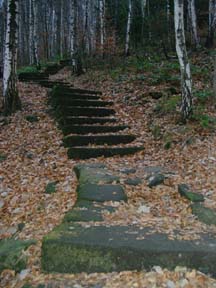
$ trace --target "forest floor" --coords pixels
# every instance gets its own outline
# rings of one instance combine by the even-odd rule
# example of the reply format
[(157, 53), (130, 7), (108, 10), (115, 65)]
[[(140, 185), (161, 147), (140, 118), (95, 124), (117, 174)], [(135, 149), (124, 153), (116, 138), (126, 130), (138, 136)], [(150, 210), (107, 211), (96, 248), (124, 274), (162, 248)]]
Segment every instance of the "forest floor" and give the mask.
[[(204, 54), (193, 58), (193, 68), (196, 110), (194, 118), (184, 125), (179, 120), (178, 106), (180, 94), (178, 75), (180, 71), (176, 62), (159, 61), (152, 59), (145, 61), (130, 57), (127, 61), (117, 68), (106, 67), (102, 69), (88, 70), (85, 74), (78, 77), (71, 77), (69, 69), (65, 69), (50, 78), (67, 80), (76, 87), (103, 91), (103, 99), (114, 101), (114, 108), (121, 123), (130, 125), (130, 131), (138, 136), (135, 143), (144, 145), (145, 150), (131, 156), (93, 159), (89, 162), (105, 163), (113, 171), (117, 173), (126, 167), (136, 169), (134, 176), (141, 178), (143, 183), (135, 187), (124, 184), (129, 203), (120, 204), (116, 212), (104, 215), (104, 222), (108, 225), (137, 225), (141, 227), (150, 227), (154, 231), (166, 233), (170, 239), (182, 239), (187, 240), (198, 239), (201, 232), (216, 234), (216, 225), (209, 226), (200, 222), (192, 215), (189, 201), (181, 197), (178, 192), (178, 184), (184, 183), (190, 185), (194, 191), (199, 191), (205, 196), (205, 206), (216, 210), (216, 162), (215, 105), (210, 86), (210, 55)], [(52, 283), (52, 287), (169, 287), (216, 287), (216, 280), (200, 272), (177, 266), (174, 272), (156, 267), (150, 272), (125, 271), (120, 273), (104, 273), (69, 275), (46, 275), (41, 272), (40, 265), (41, 242), (43, 237), (62, 221), (65, 212), (72, 208), (76, 200), (76, 189), (77, 181), (72, 167), (79, 162), (67, 159), (67, 150), (61, 145), (62, 135), (50, 113), (47, 101), (47, 90), (35, 84), (26, 84), (20, 83), (19, 88), (23, 109), (7, 119), (7, 123), (0, 122), (0, 221), (0, 239), (15, 237), (22, 239), (37, 239), (37, 245), (32, 245), (27, 251), (29, 258), (28, 269), (18, 274), (8, 270), (3, 271), (0, 278), (0, 287), (10, 288), (14, 287), (21, 288), (26, 283), (30, 283), (33, 287), (41, 283)], [(170, 176), (165, 183), (152, 189), (148, 187), (144, 167), (159, 166), (170, 172)], [(45, 194), (46, 185), (54, 181), (58, 181), (56, 194)], [(39, 122), (31, 123), (26, 120), (26, 115), (37, 115)], [(140, 213), (140, 206), (146, 206), (145, 212)]]

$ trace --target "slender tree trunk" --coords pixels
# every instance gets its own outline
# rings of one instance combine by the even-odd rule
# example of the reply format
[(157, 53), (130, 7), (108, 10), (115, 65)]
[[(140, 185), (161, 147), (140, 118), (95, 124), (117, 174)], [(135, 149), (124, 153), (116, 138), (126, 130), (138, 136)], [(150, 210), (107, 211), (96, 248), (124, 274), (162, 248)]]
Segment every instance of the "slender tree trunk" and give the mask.
[(140, 0), (141, 8), (142, 21), (141, 34), (142, 39), (143, 39), (144, 33), (144, 25), (145, 15), (147, 3), (147, 0)]
[(197, 28), (197, 18), (195, 4), (195, 0), (188, 0), (188, 12), (189, 16), (190, 28), (192, 35), (193, 40), (195, 44), (196, 48), (200, 45), (199, 40)]
[(132, 0), (128, 0), (128, 15), (127, 22), (126, 35), (125, 50), (125, 55), (128, 56), (130, 51), (129, 52), (130, 40), (131, 25), (132, 21)]
[(33, 13), (32, 9), (33, 10), (32, 0), (29, 0), (29, 60), (31, 65), (34, 64), (34, 57), (33, 50), (34, 52), (33, 36), (34, 24)]
[(174, 5), (175, 9), (174, 13), (175, 19), (175, 23), (176, 45), (176, 49), (180, 65), (181, 73), (181, 78), (182, 98), (181, 111), (183, 120), (185, 120), (191, 115), (192, 111), (192, 83), (190, 66), (187, 53), (185, 40), (184, 23), (184, 0), (174, 0)]
[(100, 18), (100, 49), (101, 55), (104, 55), (104, 51), (105, 35), (105, 0), (100, 0), (99, 4)]
[(216, 25), (216, 0), (209, 0), (209, 23), (208, 34), (206, 42), (206, 47), (211, 48), (209, 47), (213, 47), (214, 41), (214, 37)]
[(33, 50), (34, 59), (34, 63), (39, 69), (39, 64), (38, 47), (38, 1), (36, 0), (32, 0), (33, 2), (33, 46), (34, 52)]
[(21, 103), (18, 95), (16, 71), (17, 67), (17, 55), (18, 23), (18, 0), (8, 0), (7, 17), (6, 39), (5, 40), (5, 57), (4, 61), (3, 82), (3, 101), (4, 111), (5, 115), (9, 115), (19, 109), (21, 109)]
[(63, 58), (64, 50), (65, 37), (64, 32), (64, 0), (61, 0), (61, 13), (60, 22), (61, 20), (60, 25), (60, 54), (61, 58)]

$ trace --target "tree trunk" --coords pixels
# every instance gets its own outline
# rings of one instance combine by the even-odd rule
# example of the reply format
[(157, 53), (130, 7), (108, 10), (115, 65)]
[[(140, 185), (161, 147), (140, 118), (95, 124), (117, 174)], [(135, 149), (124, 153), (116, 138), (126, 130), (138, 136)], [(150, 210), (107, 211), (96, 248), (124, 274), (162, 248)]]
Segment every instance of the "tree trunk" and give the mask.
[(216, 24), (216, 0), (209, 0), (209, 21), (208, 34), (206, 42), (206, 47), (210, 48), (213, 47), (214, 43), (214, 36)]
[(8, 0), (7, 17), (7, 26), (6, 30), (4, 63), (3, 80), (3, 100), (4, 114), (9, 115), (19, 109), (21, 109), (21, 103), (18, 95), (16, 71), (17, 67), (17, 49), (18, 27), (18, 0)]
[(64, 36), (64, 0), (61, 0), (61, 9), (60, 7), (61, 11), (60, 24), (60, 54), (61, 58), (63, 58), (64, 52), (65, 34)]
[(182, 98), (181, 111), (183, 120), (185, 120), (191, 115), (192, 111), (192, 82), (191, 75), (190, 66), (187, 53), (185, 40), (184, 21), (184, 0), (174, 0), (174, 4), (175, 12), (174, 10), (175, 24), (176, 45), (176, 49), (179, 61), (181, 73), (181, 78)]
[(196, 48), (198, 48), (199, 44), (199, 39), (197, 29), (197, 18), (195, 4), (195, 0), (188, 0), (188, 12), (189, 16), (190, 28), (193, 40), (195, 44)]
[(125, 55), (128, 56), (129, 56), (129, 52), (130, 38), (131, 27), (132, 19), (132, 0), (128, 0), (128, 13), (127, 24), (126, 35), (125, 50)]
[(105, 0), (100, 0), (99, 4), (100, 18), (100, 51), (102, 56), (104, 56), (104, 50), (105, 34)]

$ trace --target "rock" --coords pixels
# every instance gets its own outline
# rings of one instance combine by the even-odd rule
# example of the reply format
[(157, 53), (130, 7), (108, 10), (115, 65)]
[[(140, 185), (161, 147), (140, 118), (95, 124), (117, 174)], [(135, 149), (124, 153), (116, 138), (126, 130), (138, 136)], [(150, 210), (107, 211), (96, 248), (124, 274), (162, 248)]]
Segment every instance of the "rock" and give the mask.
[(139, 213), (146, 213), (146, 214), (150, 213), (150, 207), (143, 205), (139, 207), (137, 211)]
[(18, 229), (20, 232), (24, 229), (25, 225), (25, 223), (19, 223), (18, 225)]
[(204, 196), (202, 194), (196, 193), (191, 191), (188, 185), (184, 184), (180, 184), (179, 186), (178, 184), (178, 191), (180, 195), (193, 202), (203, 202), (204, 200)]
[(5, 191), (1, 193), (1, 197), (5, 198), (6, 197), (8, 196), (8, 192)]
[(103, 164), (99, 164), (93, 163), (95, 164), (81, 164), (74, 167), (74, 170), (79, 180), (80, 185), (83, 185), (88, 183), (95, 184), (103, 183), (105, 184), (109, 184), (113, 182), (119, 182), (120, 180), (121, 179), (117, 176), (111, 174), (106, 168)]
[(0, 209), (3, 208), (3, 207), (5, 203), (4, 201), (0, 200)]
[(40, 121), (39, 120), (38, 116), (34, 115), (27, 115), (25, 118), (28, 122), (33, 123)]
[(58, 182), (59, 181), (54, 181), (56, 182), (52, 182), (48, 183), (45, 189), (45, 193), (48, 194), (52, 194), (56, 192), (56, 186)]
[(176, 286), (174, 282), (170, 280), (168, 280), (166, 284), (166, 287), (169, 288), (175, 288)]
[(161, 92), (155, 91), (151, 91), (153, 92), (149, 92), (149, 94), (153, 99), (157, 100), (163, 97), (163, 93)]
[(5, 154), (1, 153), (0, 154), (0, 162), (2, 162), (6, 160), (7, 158), (7, 156)]
[(27, 256), (22, 252), (24, 251), (31, 245), (35, 244), (37, 242), (33, 240), (26, 241), (11, 239), (0, 240), (0, 272), (1, 272), (6, 269), (14, 270), (17, 272), (19, 272), (25, 269), (26, 269), (27, 261)]
[(83, 185), (79, 185), (77, 189), (78, 199), (79, 200), (84, 200), (101, 202), (110, 201), (127, 201), (127, 197), (122, 186), (118, 185), (114, 185), (108, 184), (104, 185), (90, 184), (87, 184)]
[(130, 178), (132, 179), (127, 179), (124, 183), (128, 185), (135, 186), (136, 186), (142, 183), (142, 179), (138, 178)]
[(156, 174), (152, 176), (147, 180), (149, 180), (148, 185), (150, 188), (151, 188), (164, 183), (165, 177), (163, 174)]
[(121, 169), (120, 172), (124, 174), (128, 174), (126, 175), (131, 174), (132, 174), (136, 173), (136, 169), (134, 168), (123, 168), (125, 169)]
[(208, 225), (216, 225), (216, 212), (213, 210), (209, 208), (205, 207), (200, 203), (195, 203), (191, 205), (192, 211), (192, 212), (196, 217), (197, 215), (198, 220), (199, 220), (204, 223)]
[(31, 270), (29, 269), (25, 269), (21, 271), (19, 275), (19, 279), (22, 281), (23, 280), (29, 275)]
[(18, 227), (16, 226), (11, 226), (13, 227), (9, 227), (7, 230), (7, 234), (8, 233), (12, 235), (16, 234), (17, 230), (18, 232)]
[(150, 167), (146, 167), (145, 166), (144, 171), (148, 176), (146, 177), (148, 177), (154, 174), (160, 174), (165, 172), (165, 169), (163, 167), (159, 166), (148, 166)]

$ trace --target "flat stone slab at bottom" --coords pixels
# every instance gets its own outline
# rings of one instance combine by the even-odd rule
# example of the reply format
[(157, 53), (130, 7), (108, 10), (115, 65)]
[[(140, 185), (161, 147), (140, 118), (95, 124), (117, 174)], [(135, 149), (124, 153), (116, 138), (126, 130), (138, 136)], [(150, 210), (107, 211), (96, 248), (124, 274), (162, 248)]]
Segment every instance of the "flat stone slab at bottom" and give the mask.
[(178, 266), (185, 266), (189, 268), (194, 268), (203, 272), (216, 276), (216, 239), (204, 235), (201, 240), (195, 241), (187, 241), (169, 240), (166, 235), (160, 234), (156, 234), (148, 235), (149, 230), (145, 229), (141, 230), (136, 227), (113, 226), (109, 227), (104, 226), (88, 227), (84, 227), (76, 225), (62, 224), (54, 230), (43, 239), (42, 252), (42, 269), (47, 272), (72, 273), (78, 273), (85, 272), (89, 273), (100, 272), (110, 272), (115, 271), (151, 269), (153, 266), (158, 265), (165, 268), (172, 269)]

